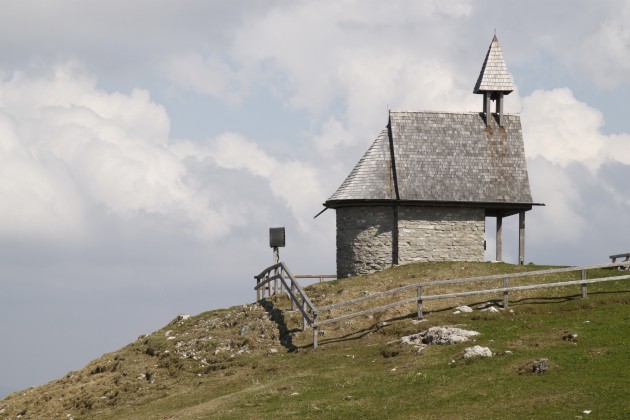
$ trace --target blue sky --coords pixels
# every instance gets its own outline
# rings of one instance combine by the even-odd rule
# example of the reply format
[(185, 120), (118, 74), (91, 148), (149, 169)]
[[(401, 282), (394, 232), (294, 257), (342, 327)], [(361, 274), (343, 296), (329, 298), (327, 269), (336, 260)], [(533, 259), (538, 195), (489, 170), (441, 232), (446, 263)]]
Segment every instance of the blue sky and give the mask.
[[(179, 313), (194, 313), (253, 301), (253, 276), (272, 261), (266, 238), (269, 226), (287, 226), (287, 246), (280, 255), (296, 273), (334, 273), (334, 212), (313, 219), (386, 123), (387, 109), (480, 111), (482, 98), (471, 93), (495, 29), (517, 90), (506, 98), (506, 111), (521, 114), (533, 198), (548, 205), (527, 214), (527, 261), (554, 264), (604, 263), (610, 254), (630, 251), (627, 228), (630, 224), (630, 122), (628, 118), (630, 85), (630, 3), (626, 1), (337, 1), (133, 1), (86, 2), (64, 0), (47, 3), (36, 1), (5, 2), (0, 20), (0, 266), (0, 386), (15, 389), (47, 382), (166, 324)], [(507, 218), (504, 258), (516, 261), (516, 218)]]

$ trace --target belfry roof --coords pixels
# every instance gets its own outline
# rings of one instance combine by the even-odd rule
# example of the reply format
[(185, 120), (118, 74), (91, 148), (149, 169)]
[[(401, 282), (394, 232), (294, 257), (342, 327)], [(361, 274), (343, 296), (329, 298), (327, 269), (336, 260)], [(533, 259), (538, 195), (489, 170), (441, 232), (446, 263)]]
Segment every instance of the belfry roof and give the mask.
[(493, 38), (487, 53), (479, 76), (474, 88), (473, 93), (478, 94), (486, 92), (501, 92), (508, 94), (514, 90), (514, 87), (511, 76), (508, 71), (507, 66), (504, 60), (502, 51), (497, 38), (495, 34)]

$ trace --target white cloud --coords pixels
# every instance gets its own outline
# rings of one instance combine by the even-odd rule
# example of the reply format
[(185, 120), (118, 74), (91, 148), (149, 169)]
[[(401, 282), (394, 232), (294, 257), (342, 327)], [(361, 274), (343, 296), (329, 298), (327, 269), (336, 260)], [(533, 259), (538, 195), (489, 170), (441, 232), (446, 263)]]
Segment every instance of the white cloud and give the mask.
[(630, 154), (626, 146), (630, 140), (630, 135), (626, 134), (614, 135), (603, 134), (601, 130), (604, 124), (604, 118), (601, 112), (576, 99), (569, 88), (561, 88), (548, 91), (537, 90), (523, 100), (524, 108), (522, 116), (524, 137), (526, 141), (526, 151), (528, 158), (542, 157), (555, 164), (565, 167), (572, 163), (578, 163), (586, 166), (594, 174), (605, 161), (618, 161), (626, 164), (630, 163)]
[(626, 2), (613, 2), (610, 6), (608, 20), (601, 22), (598, 31), (590, 35), (578, 46), (575, 59), (586, 69), (591, 77), (601, 86), (608, 88), (613, 88), (625, 83), (630, 83), (630, 28), (627, 24), (630, 20), (630, 3)]
[[(321, 186), (320, 179), (321, 172), (307, 163), (298, 160), (282, 161), (269, 155), (255, 143), (236, 133), (225, 133), (206, 144), (201, 146), (188, 142), (172, 146), (180, 159), (193, 158), (200, 161), (208, 161), (220, 168), (235, 170), (244, 170), (257, 177), (264, 179), (268, 184), (274, 196), (282, 199), (287, 207), (291, 210), (299, 226), (304, 230), (310, 230), (308, 222), (319, 207), (325, 194)], [(241, 197), (241, 200), (246, 201), (248, 197)]]
[(528, 160), (528, 171), (535, 202), (545, 203), (545, 207), (535, 207), (532, 212), (530, 225), (535, 229), (536, 247), (541, 248), (551, 243), (573, 244), (581, 237), (587, 224), (581, 212), (583, 208), (583, 198), (580, 192), (580, 186), (559, 166), (541, 157)]
[(313, 141), (315, 148), (322, 153), (330, 157), (333, 150), (341, 146), (351, 146), (356, 144), (358, 140), (354, 134), (345, 128), (341, 122), (333, 117), (331, 117), (323, 123), (320, 134), (314, 136)]
[(191, 232), (208, 239), (226, 234), (230, 225), (229, 213), (218, 200), (212, 200), (187, 184), (187, 167), (168, 149), (169, 119), (162, 107), (152, 102), (147, 92), (135, 90), (129, 95), (105, 92), (96, 88), (95, 79), (86, 74), (75, 64), (58, 66), (45, 75), (34, 76), (24, 73), (16, 73), (0, 86), (0, 120), (2, 155), (0, 194), (12, 205), (4, 206), (0, 214), (0, 227), (4, 233), (19, 234), (24, 231), (34, 235), (54, 234), (61, 238), (86, 235), (88, 211), (93, 205), (102, 206), (117, 217), (132, 218), (143, 214), (159, 216), (163, 223), (188, 226)]
[(19, 125), (4, 109), (0, 109), (0, 194), (4, 203), (0, 208), (0, 232), (6, 237), (14, 239), (27, 240), (31, 238), (50, 239), (56, 237), (64, 237), (77, 238), (82, 236), (85, 226), (85, 209), (63, 166), (49, 159), (40, 160), (32, 149), (21, 142)]
[(230, 67), (225, 61), (213, 56), (205, 58), (196, 53), (193, 52), (170, 58), (168, 63), (165, 65), (166, 71), (171, 80), (182, 88), (215, 97), (228, 103), (234, 104), (240, 101), (246, 89), (244, 77)]

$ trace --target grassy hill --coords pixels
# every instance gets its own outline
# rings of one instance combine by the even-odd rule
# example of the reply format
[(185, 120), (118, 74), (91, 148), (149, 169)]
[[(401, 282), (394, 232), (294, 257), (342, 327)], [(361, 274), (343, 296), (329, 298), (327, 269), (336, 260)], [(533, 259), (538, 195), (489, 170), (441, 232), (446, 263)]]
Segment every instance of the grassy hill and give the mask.
[[(0, 401), (0, 419), (74, 418), (125, 419), (273, 418), (277, 417), (334, 418), (380, 417), (390, 418), (630, 418), (630, 280), (590, 285), (588, 299), (581, 299), (579, 287), (530, 291), (510, 295), (510, 309), (493, 313), (479, 311), (478, 305), (503, 301), (498, 295), (426, 302), (424, 323), (414, 322), (414, 305), (327, 325), (319, 338), (320, 348), (312, 349), (312, 330), (302, 332), (300, 314), (286, 310), (290, 306), (285, 296), (267, 300), (264, 305), (250, 304), (204, 313), (192, 317), (180, 316), (161, 329), (89, 363), (86, 367), (45, 385), (11, 394)], [(425, 263), (399, 267), (369, 276), (317, 284), (306, 289), (316, 305), (321, 306), (420, 281), (541, 269), (545, 267), (483, 263)], [(455, 326), (480, 332), (474, 342), (451, 345), (432, 345), (419, 352), (415, 347), (401, 344), (399, 337), (425, 330), (432, 326)], [(490, 358), (462, 359), (463, 349), (474, 345), (488, 346), (495, 355)], [(533, 374), (530, 363), (546, 357), (549, 369), (541, 374)], [(547, 282), (579, 278), (579, 272), (529, 280)], [(620, 273), (613, 270), (591, 270), (588, 278), (608, 276)], [(464, 303), (475, 309), (470, 313), (454, 313), (453, 308)], [(443, 287), (431, 293), (455, 291), (457, 286)], [(360, 304), (352, 310), (366, 309)]]

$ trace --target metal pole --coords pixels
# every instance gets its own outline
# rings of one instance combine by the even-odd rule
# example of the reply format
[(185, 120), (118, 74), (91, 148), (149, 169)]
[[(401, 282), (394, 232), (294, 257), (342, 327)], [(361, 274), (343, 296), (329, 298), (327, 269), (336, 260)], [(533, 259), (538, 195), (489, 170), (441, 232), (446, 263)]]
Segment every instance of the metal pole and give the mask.
[(422, 321), (423, 317), (423, 312), (422, 291), (422, 286), (417, 287), (417, 319)]
[[(279, 248), (277, 247), (273, 247), (273, 265), (274, 265), (278, 264), (279, 260)], [(278, 280), (279, 279), (275, 278), (273, 284), (273, 291), (274, 295), (278, 295)], [(274, 276), (276, 276), (279, 274), (279, 270), (276, 268), (274, 271)]]

